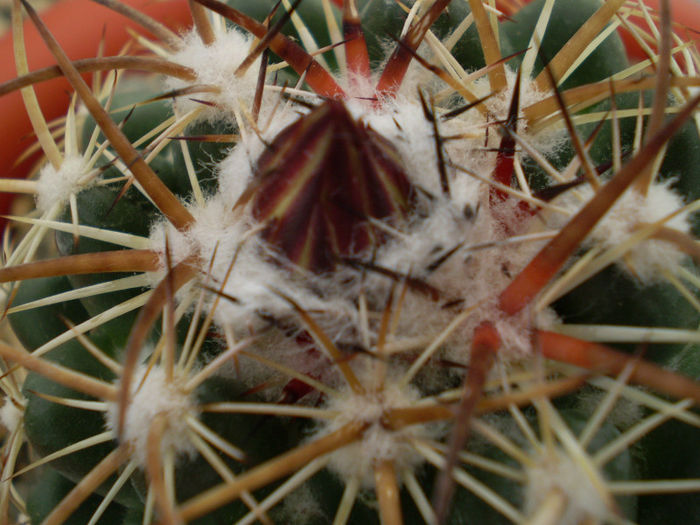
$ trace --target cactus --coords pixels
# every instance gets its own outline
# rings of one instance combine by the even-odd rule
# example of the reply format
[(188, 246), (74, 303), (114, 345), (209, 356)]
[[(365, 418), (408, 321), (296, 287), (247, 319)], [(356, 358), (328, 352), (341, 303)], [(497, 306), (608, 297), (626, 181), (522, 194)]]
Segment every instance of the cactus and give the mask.
[[(659, 13), (625, 0), (538, 0), (505, 17), (490, 3), (473, 0), (397, 3), (374, 0), (267, 2), (196, 0), (189, 2), (195, 28), (182, 35), (129, 11), (155, 38), (136, 36), (132, 54), (70, 62), (29, 4), (15, 0), (12, 11), (19, 77), (0, 86), (0, 95), (21, 88), (43, 158), (27, 182), (0, 181), (0, 188), (34, 195), (32, 212), (10, 217), (14, 228), (4, 237), (5, 310), (15, 339), (0, 343), (5, 400), (0, 417), (5, 429), (0, 497), (1, 520), (20, 523), (508, 523), (690, 523), (699, 516), (699, 376), (698, 178), (698, 52), (674, 33), (666, 1)], [(67, 77), (76, 92), (63, 120), (46, 122), (33, 95), (33, 85), (57, 74)], [(55, 56), (58, 68), (36, 73), (26, 69), (21, 17), (25, 12)], [(641, 41), (650, 58), (629, 64), (617, 28)], [(86, 70), (95, 74), (91, 88), (80, 77)], [(642, 11), (644, 25), (629, 19)]]

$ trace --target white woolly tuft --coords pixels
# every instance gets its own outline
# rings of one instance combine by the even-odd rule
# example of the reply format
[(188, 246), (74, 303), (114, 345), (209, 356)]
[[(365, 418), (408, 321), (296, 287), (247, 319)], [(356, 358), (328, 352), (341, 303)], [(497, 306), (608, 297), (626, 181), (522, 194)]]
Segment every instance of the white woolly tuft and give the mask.
[(525, 493), (526, 511), (529, 515), (536, 510), (553, 490), (561, 491), (567, 499), (566, 511), (556, 522), (560, 525), (574, 525), (582, 522), (591, 517), (596, 521), (603, 522), (609, 513), (605, 502), (585, 471), (571, 458), (560, 451), (556, 450), (548, 455), (542, 455), (534, 466), (526, 468), (527, 482)]
[(443, 425), (412, 425), (395, 431), (387, 429), (382, 423), (382, 418), (388, 409), (412, 406), (419, 398), (417, 390), (412, 387), (399, 387), (390, 383), (382, 392), (359, 394), (347, 392), (342, 396), (331, 400), (327, 408), (338, 411), (339, 416), (321, 428), (318, 434), (322, 435), (334, 431), (348, 423), (359, 421), (370, 424), (360, 440), (333, 453), (329, 469), (345, 480), (358, 476), (363, 488), (372, 488), (374, 484), (374, 467), (378, 461), (392, 460), (398, 472), (406, 468), (413, 470), (422, 464), (422, 459), (409, 442), (413, 439), (434, 439), (443, 433)]
[(7, 429), (8, 433), (13, 433), (18, 427), (21, 424), (23, 416), (23, 411), (14, 403), (10, 397), (6, 397), (3, 405), (0, 409), (0, 423)]
[(306, 483), (297, 488), (286, 497), (272, 510), (273, 522), (278, 523), (307, 523), (322, 522), (325, 516), (324, 511), (311, 488)]
[[(167, 418), (167, 427), (161, 443), (161, 453), (171, 448), (180, 456), (193, 456), (197, 450), (188, 438), (189, 430), (185, 419), (187, 415), (196, 415), (195, 405), (176, 381), (168, 381), (164, 370), (158, 366), (148, 370), (146, 366), (141, 366), (134, 375), (132, 382), (131, 400), (127, 410), (121, 439), (132, 446), (132, 457), (141, 468), (145, 467), (147, 459), (147, 440), (149, 431), (156, 416), (164, 414)], [(116, 437), (119, 409), (118, 403), (110, 403), (105, 416), (107, 427)]]
[[(230, 29), (217, 34), (214, 42), (208, 46), (204, 44), (198, 34), (194, 30), (184, 36), (180, 49), (169, 59), (194, 70), (197, 77), (194, 83), (213, 86), (219, 90), (219, 94), (199, 93), (178, 98), (177, 107), (183, 112), (202, 107), (201, 103), (191, 100), (196, 99), (212, 102), (218, 106), (206, 109), (201, 117), (213, 122), (226, 118), (232, 118), (234, 110), (240, 106), (239, 100), (243, 100), (246, 106), (250, 106), (255, 90), (260, 62), (259, 57), (241, 77), (234, 74), (251, 49), (252, 38), (235, 29)], [(166, 89), (173, 90), (184, 88), (191, 84), (179, 79), (169, 77), (166, 82)]]
[[(218, 174), (218, 194), (232, 206), (241, 196), (253, 177), (253, 166), (266, 147), (266, 143), (256, 134), (249, 134), (248, 140), (237, 145), (220, 163), (217, 170)], [(295, 111), (278, 109), (262, 134), (262, 138), (269, 144), (281, 131), (299, 118), (299, 113)], [(268, 120), (261, 116), (261, 121)]]
[[(609, 249), (621, 245), (636, 230), (643, 225), (653, 223), (660, 220), (682, 208), (684, 204), (682, 198), (671, 189), (673, 180), (651, 185), (646, 196), (633, 189), (624, 193), (589, 236), (586, 242), (589, 245), (599, 245)], [(628, 252), (628, 256), (618, 261), (620, 268), (626, 271), (630, 271), (644, 283), (651, 283), (663, 278), (663, 274), (658, 270), (665, 269), (674, 273), (686, 255), (671, 244), (660, 240), (649, 239), (638, 244)], [(563, 197), (562, 202), (574, 212), (592, 197), (592, 190), (587, 186)], [(678, 214), (665, 223), (665, 226), (685, 233), (691, 232), (687, 214)]]
[(36, 205), (38, 210), (43, 213), (47, 212), (57, 202), (65, 204), (72, 194), (76, 194), (94, 181), (93, 173), (87, 172), (83, 157), (75, 155), (65, 157), (62, 164), (58, 170), (54, 168), (52, 164), (48, 163), (41, 169), (38, 181), (36, 199)]
[[(311, 274), (293, 275), (290, 269), (273, 262), (278, 255), (273, 254), (268, 246), (255, 235), (258, 229), (245, 212), (232, 212), (230, 202), (218, 194), (208, 200), (205, 206), (191, 208), (195, 220), (193, 226), (185, 232), (180, 232), (167, 223), (161, 223), (154, 228), (150, 238), (155, 249), (163, 250), (167, 234), (173, 265), (191, 255), (197, 255), (201, 262), (201, 275), (204, 280), (207, 271), (211, 267), (208, 285), (219, 290), (224, 283), (223, 292), (238, 301), (220, 300), (214, 320), (221, 326), (229, 325), (238, 330), (261, 324), (260, 314), (284, 317), (291, 315), (291, 306), (280, 294), (290, 297), (307, 310), (323, 310), (327, 321), (324, 327), (339, 335), (350, 324), (354, 324), (356, 310), (339, 288), (335, 280), (328, 280)], [(313, 290), (312, 283), (329, 293), (324, 297), (319, 297)]]
[[(525, 126), (527, 119), (521, 118), (517, 123), (517, 133), (536, 149), (545, 156), (553, 154), (567, 142), (568, 136), (565, 126), (550, 127), (535, 133)], [(507, 67), (505, 69), (508, 89), (500, 92), (487, 100), (485, 104), (496, 121), (505, 120), (508, 116), (517, 76), (517, 72)], [(519, 112), (521, 117), (523, 109), (552, 96), (552, 91), (540, 91), (537, 84), (531, 78), (521, 78), (519, 98)], [(483, 77), (475, 83), (477, 87), (476, 94), (481, 97), (487, 96), (491, 91), (489, 82), (487, 77)], [(500, 141), (500, 134), (492, 133), (496, 139)]]
[[(645, 412), (645, 408), (633, 400), (623, 396), (621, 396), (615, 403), (609, 414), (607, 416), (605, 420), (620, 430), (625, 430), (638, 423), (644, 418)], [(593, 414), (600, 406), (604, 402), (608, 392), (596, 390), (584, 390), (578, 393), (577, 405), (577, 409), (584, 413)]]

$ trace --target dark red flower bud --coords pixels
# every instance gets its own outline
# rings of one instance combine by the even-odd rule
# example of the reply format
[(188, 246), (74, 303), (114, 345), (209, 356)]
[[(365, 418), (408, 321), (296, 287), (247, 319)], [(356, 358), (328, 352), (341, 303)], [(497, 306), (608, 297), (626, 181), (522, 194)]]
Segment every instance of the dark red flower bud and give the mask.
[(314, 272), (332, 270), (339, 258), (358, 255), (382, 240), (381, 232), (372, 224), (371, 219), (388, 220), (393, 223), (406, 217), (414, 190), (406, 175), (400, 156), (391, 143), (361, 121), (355, 120), (341, 101), (328, 100), (282, 131), (258, 160), (253, 202), (253, 217), (267, 225), (262, 237), (283, 252), (295, 265)]

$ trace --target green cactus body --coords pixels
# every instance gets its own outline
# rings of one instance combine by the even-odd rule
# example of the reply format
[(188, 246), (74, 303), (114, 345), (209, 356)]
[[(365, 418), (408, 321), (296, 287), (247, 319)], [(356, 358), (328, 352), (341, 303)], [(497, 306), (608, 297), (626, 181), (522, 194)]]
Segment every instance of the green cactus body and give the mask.
[[(539, 0), (501, 19), (477, 2), (427, 2), (409, 6), (372, 0), (338, 6), (309, 0), (292, 9), (286, 2), (265, 22), (274, 2), (197, 0), (192, 6), (197, 28), (170, 41), (150, 42), (168, 75), (110, 73), (93, 96), (77, 90), (87, 110), (70, 107), (62, 133), (62, 154), (50, 153), (35, 186), (37, 207), (24, 238), (9, 251), (0, 278), (6, 285), (9, 322), (22, 348), (2, 343), (5, 441), (7, 464), (0, 500), (4, 520), (37, 523), (385, 523), (689, 523), (697, 517), (700, 466), (695, 449), (699, 426), (698, 337), (697, 204), (698, 117), (690, 101), (700, 63), (696, 49), (685, 49), (685, 63), (671, 61), (672, 83), (662, 108), (652, 92), (659, 87), (647, 68), (630, 65), (615, 27), (631, 8), (620, 1)], [(29, 491), (11, 474), (36, 459), (42, 477)], [(55, 263), (34, 263), (36, 247), (56, 239)]]

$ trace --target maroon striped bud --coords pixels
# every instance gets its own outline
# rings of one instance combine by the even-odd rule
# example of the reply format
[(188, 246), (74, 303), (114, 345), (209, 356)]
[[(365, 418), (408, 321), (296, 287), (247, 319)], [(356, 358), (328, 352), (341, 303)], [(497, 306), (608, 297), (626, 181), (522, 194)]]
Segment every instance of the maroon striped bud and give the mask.
[(331, 271), (339, 259), (358, 255), (381, 242), (383, 236), (371, 219), (386, 220), (394, 224), (404, 218), (409, 210), (414, 190), (406, 175), (400, 156), (391, 143), (361, 121), (355, 120), (341, 101), (328, 100), (283, 130), (258, 160), (253, 202), (253, 217), (267, 225), (262, 236), (299, 267), (315, 272)]

